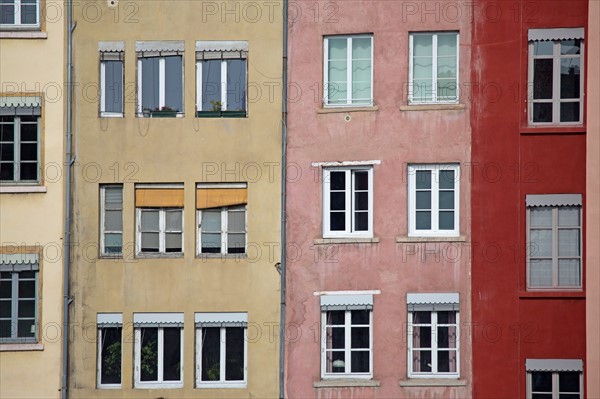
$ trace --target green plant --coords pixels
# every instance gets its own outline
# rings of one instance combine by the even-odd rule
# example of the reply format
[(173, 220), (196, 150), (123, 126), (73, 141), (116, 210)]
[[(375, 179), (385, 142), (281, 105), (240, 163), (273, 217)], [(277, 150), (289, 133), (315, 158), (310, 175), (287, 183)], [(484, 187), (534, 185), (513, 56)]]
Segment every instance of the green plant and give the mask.
[(153, 340), (147, 342), (141, 349), (141, 370), (142, 374), (146, 376), (148, 380), (154, 380), (157, 378), (158, 360), (157, 351), (158, 347), (156, 338), (151, 339)]
[(103, 367), (103, 371), (106, 375), (113, 376), (119, 376), (121, 373), (121, 341), (116, 341), (104, 349)]
[(220, 101), (210, 100), (210, 103), (212, 107), (211, 111), (221, 111), (222, 109), (222, 102)]

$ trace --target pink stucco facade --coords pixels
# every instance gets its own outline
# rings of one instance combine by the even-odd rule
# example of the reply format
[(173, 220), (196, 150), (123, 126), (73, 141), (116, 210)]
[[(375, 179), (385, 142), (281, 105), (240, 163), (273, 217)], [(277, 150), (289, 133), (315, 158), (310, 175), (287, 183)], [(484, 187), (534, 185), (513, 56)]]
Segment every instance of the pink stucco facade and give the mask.
[[(470, 266), (471, 250), (494, 250), (477, 248), (470, 239), (470, 182), (473, 173), (483, 173), (483, 165), (470, 165), (470, 91), (478, 88), (469, 83), (471, 55), (471, 3), (440, 2), (363, 1), (297, 3), (290, 8), (288, 158), (287, 209), (287, 336), (285, 350), (286, 398), (471, 398), (471, 334), (487, 334), (482, 327), (471, 328)], [(460, 374), (458, 378), (408, 378), (407, 341), (407, 293), (458, 293), (460, 298)], [(341, 291), (372, 293), (372, 378), (343, 380), (321, 378), (321, 317), (320, 294)], [(367, 239), (323, 239), (323, 162), (369, 162), (373, 169), (373, 235)], [(459, 164), (459, 237), (422, 238), (408, 237), (408, 168), (409, 164)], [(408, 105), (409, 55), (409, 32), (459, 32), (459, 84), (461, 88), (458, 104), (420, 106)], [(352, 34), (373, 34), (373, 107), (323, 108), (324, 36)]]

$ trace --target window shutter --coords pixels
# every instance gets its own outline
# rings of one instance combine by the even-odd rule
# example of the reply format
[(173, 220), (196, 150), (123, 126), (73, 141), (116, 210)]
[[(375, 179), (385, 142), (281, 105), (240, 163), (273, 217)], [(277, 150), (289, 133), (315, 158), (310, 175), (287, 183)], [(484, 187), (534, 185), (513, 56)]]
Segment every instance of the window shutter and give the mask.
[(206, 186), (200, 185), (197, 186), (196, 201), (196, 206), (198, 210), (213, 208), (239, 205), (243, 205), (247, 204), (248, 196), (246, 183), (241, 185), (236, 184), (229, 187), (225, 185), (220, 186), (216, 185), (214, 186), (210, 185)]
[(184, 191), (183, 187), (171, 188), (166, 188), (136, 187), (135, 194), (135, 201), (136, 207), (161, 208), (165, 207), (182, 208), (184, 205)]

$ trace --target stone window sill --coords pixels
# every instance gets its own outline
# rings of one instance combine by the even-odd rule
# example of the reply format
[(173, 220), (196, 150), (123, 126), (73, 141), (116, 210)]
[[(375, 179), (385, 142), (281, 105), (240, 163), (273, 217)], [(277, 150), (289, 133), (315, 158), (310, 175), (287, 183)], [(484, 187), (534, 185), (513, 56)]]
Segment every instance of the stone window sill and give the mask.
[(9, 185), (7, 186), (0, 186), (0, 194), (7, 194), (28, 193), (46, 193), (47, 189), (46, 186), (32, 185)]
[(314, 245), (322, 245), (341, 244), (345, 244), (368, 243), (379, 243), (379, 237), (367, 238), (353, 238), (328, 238), (314, 239), (313, 242)]
[(398, 236), (396, 239), (396, 243), (418, 243), (439, 242), (466, 242), (465, 236), (451, 237), (419, 237)]
[(204, 260), (211, 259), (215, 260), (224, 259), (230, 260), (231, 259), (246, 260), (247, 258), (247, 254), (224, 254), (213, 253), (209, 254), (198, 254), (196, 255), (196, 259)]
[(313, 388), (324, 388), (347, 387), (380, 387), (380, 382), (376, 380), (364, 379), (332, 379), (330, 380), (321, 380), (313, 383)]
[(317, 114), (341, 113), (358, 112), (374, 112), (379, 110), (379, 107), (376, 105), (372, 106), (354, 106), (323, 108), (317, 108)]
[(0, 352), (5, 352), (28, 351), (44, 351), (44, 345), (39, 343), (22, 343), (24, 344), (16, 343), (4, 343), (0, 345)]
[(47, 32), (33, 31), (0, 31), (0, 39), (47, 39), (48, 37)]
[(445, 104), (412, 104), (399, 106), (401, 111), (421, 111), (442, 110), (462, 110), (466, 109), (466, 104)]
[(466, 380), (448, 379), (439, 378), (437, 379), (431, 379), (418, 379), (400, 380), (398, 384), (402, 387), (455, 387), (466, 386), (467, 384)]

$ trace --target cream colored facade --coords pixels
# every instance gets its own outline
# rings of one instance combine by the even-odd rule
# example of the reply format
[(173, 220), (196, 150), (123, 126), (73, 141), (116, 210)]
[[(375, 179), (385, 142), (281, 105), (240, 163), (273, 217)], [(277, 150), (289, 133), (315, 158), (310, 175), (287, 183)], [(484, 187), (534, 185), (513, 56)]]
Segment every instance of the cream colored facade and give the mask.
[[(65, 23), (62, 3), (51, 4), (42, 1), (34, 13), (39, 25), (19, 28), (0, 25), (0, 129), (4, 132), (2, 141), (2, 160), (10, 162), (2, 164), (0, 187), (0, 302), (0, 398), (59, 398), (61, 382), (62, 335), (64, 186), (64, 139), (65, 134), (64, 105), (66, 95), (64, 83)], [(9, 129), (19, 131), (18, 124), (27, 119), (32, 122), (29, 127), (37, 128), (37, 141), (22, 143), (24, 136), (8, 134)], [(26, 176), (21, 174), (23, 164), (17, 160), (37, 157), (37, 162), (32, 162)], [(23, 281), (24, 272), (35, 276), (27, 282)], [(30, 297), (29, 301), (18, 301), (25, 296)], [(35, 146), (37, 155), (30, 153)], [(31, 146), (28, 151), (21, 144)], [(30, 306), (35, 298), (35, 309)], [(16, 149), (20, 154), (14, 159)]]
[[(280, 208), (282, 3), (208, 2), (175, 2), (160, 0), (145, 2), (94, 3), (94, 8), (81, 2), (74, 10), (77, 27), (74, 33), (75, 78), (79, 84), (75, 97), (74, 125), (76, 165), (74, 206), (75, 216), (74, 240), (80, 244), (73, 263), (71, 317), (76, 323), (70, 355), (70, 398), (195, 397), (276, 397), (278, 393), (278, 340), (280, 277), (274, 266), (280, 261)], [(229, 388), (226, 381), (209, 388), (196, 386), (201, 373), (199, 345), (195, 324), (197, 313), (236, 312), (247, 316), (247, 346), (245, 382)], [(247, 117), (196, 117), (197, 84), (196, 52), (235, 50), (247, 56)], [(234, 182), (247, 198), (238, 199), (237, 204), (246, 202), (246, 253), (241, 255), (199, 254), (198, 208), (203, 194), (197, 190), (197, 184)], [(176, 317), (182, 335), (181, 380), (174, 384), (140, 384), (136, 344), (140, 313), (144, 317)], [(183, 106), (176, 117), (149, 117), (137, 107), (143, 67), (139, 57), (181, 55), (183, 66)], [(175, 201), (183, 212), (183, 253), (140, 254), (140, 213), (143, 206), (156, 202), (142, 191), (157, 188), (156, 182), (176, 193), (164, 201)], [(121, 383), (105, 390), (98, 377), (99, 352), (97, 322), (107, 313), (122, 320)], [(103, 69), (100, 57), (111, 49), (121, 54), (124, 64), (124, 114), (116, 117), (100, 116), (99, 91)], [(122, 256), (101, 257), (102, 202), (101, 188), (105, 183), (122, 187)], [(246, 46), (245, 50), (228, 48), (241, 43)]]

